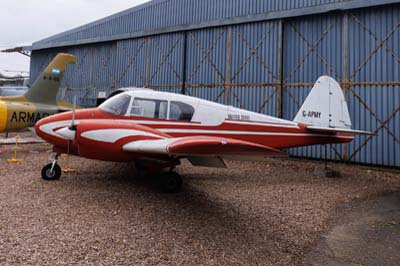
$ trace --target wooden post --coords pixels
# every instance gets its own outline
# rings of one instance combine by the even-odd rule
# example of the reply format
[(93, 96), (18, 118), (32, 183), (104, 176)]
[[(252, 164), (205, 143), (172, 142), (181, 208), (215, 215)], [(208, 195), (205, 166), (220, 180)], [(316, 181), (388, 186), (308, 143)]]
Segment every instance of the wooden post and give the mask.
[(93, 49), (95, 48), (91, 47), (90, 49), (89, 56), (90, 67), (89, 72), (89, 88), (93, 88), (93, 74), (94, 60)]
[[(348, 41), (349, 35), (348, 12), (344, 12), (343, 23), (343, 79), (342, 81), (343, 91), (346, 101), (348, 101), (348, 91), (350, 88), (350, 82), (348, 76)], [(342, 156), (344, 161), (348, 159), (348, 145), (347, 143), (343, 145), (343, 152)]]
[(186, 30), (183, 34), (184, 34), (183, 45), (182, 64), (182, 83), (181, 92), (182, 94), (186, 94), (186, 90), (187, 68), (187, 40), (188, 34)]
[(283, 117), (283, 85), (284, 81), (283, 74), (283, 57), (284, 59), (283, 50), (284, 40), (283, 36), (284, 24), (284, 20), (280, 18), (279, 25), (279, 38), (278, 59), (278, 67), (277, 90), (277, 116), (281, 118)]
[(149, 35), (146, 39), (146, 74), (144, 87), (148, 88), (150, 85), (150, 66), (151, 60), (150, 62), (151, 56), (151, 38)]

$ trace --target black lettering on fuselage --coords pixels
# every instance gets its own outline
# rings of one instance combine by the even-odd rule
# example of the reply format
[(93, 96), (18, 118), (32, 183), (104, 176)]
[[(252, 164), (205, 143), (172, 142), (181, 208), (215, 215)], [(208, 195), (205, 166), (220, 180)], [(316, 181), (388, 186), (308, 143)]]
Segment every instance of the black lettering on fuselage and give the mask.
[(27, 123), (33, 125), (40, 120), (50, 115), (49, 113), (31, 112), (13, 112), (10, 122), (25, 123)]
[[(42, 113), (42, 115), (41, 119), (47, 117), (51, 115), (48, 113)], [(38, 121), (37, 119), (36, 122)], [(39, 120), (40, 120), (40, 119), (39, 118)]]
[(13, 112), (10, 122), (17, 122), (18, 121), (17, 117), (17, 113), (15, 112)]
[(250, 116), (246, 115), (234, 114), (228, 114), (228, 119), (233, 120), (250, 120)]
[(35, 113), (32, 113), (28, 112), (27, 115), (27, 122), (30, 124), (35, 123)]
[(21, 121), (25, 123), (26, 121), (25, 120), (27, 116), (27, 113), (25, 112), (21, 112), (19, 113), (19, 117), (18, 121), (21, 122)]
[(321, 112), (313, 111), (303, 111), (302, 113), (303, 117), (314, 118), (320, 119), (322, 115), (322, 113)]

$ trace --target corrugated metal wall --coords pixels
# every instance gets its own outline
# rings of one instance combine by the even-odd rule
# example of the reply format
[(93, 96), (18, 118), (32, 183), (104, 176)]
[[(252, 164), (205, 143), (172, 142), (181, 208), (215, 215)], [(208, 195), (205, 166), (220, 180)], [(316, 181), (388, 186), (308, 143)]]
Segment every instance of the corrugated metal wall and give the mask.
[(280, 21), (270, 21), (258, 23), (241, 25), (232, 27), (232, 49), (230, 52), (231, 61), (230, 78), (229, 82), (232, 86), (230, 90), (230, 95), (226, 102), (234, 106), (247, 109), (253, 111), (276, 116), (278, 113), (278, 97), (280, 86), (280, 76), (279, 71), (280, 65), (281, 33), (281, 25)]
[[(326, 147), (327, 157), (332, 159), (388, 166), (400, 166), (400, 5), (341, 12), (282, 20), (276, 20), (204, 29), (96, 44), (55, 49), (32, 51), (31, 82), (35, 78), (57, 52), (68, 52), (78, 56), (78, 64), (68, 67), (59, 98), (72, 101), (73, 95), (78, 95), (79, 104), (92, 107), (99, 91), (109, 92), (114, 88), (130, 86), (145, 86), (163, 91), (180, 92), (184, 90), (189, 95), (236, 106), (258, 112), (293, 119), (318, 76), (328, 74), (336, 78), (341, 84), (347, 96), (354, 128), (376, 132), (379, 136), (358, 136), (350, 145), (334, 145)], [(325, 155), (325, 147), (316, 146), (289, 150), (292, 155), (305, 157), (318, 158)]]
[(224, 27), (222, 28), (215, 28), (190, 32), (187, 33), (187, 85), (188, 87), (187, 94), (193, 96), (221, 103), (225, 103), (225, 89), (226, 77), (227, 55), (227, 41), (228, 29)]
[(353, 120), (354, 127), (370, 130), (378, 134), (378, 137), (362, 137), (349, 144), (347, 156), (350, 161), (365, 162), (381, 165), (393, 165), (400, 166), (400, 44), (400, 8), (398, 6), (390, 8), (376, 9), (372, 11), (362, 10), (348, 13), (348, 61), (347, 77), (349, 81), (348, 98)]
[(141, 87), (145, 86), (146, 82), (146, 56), (147, 42), (146, 38), (140, 38), (136, 39), (132, 39), (123, 41), (117, 41), (117, 57), (115, 71), (115, 88), (131, 86)]
[(65, 34), (44, 40), (40, 43), (73, 41), (79, 39), (88, 39), (108, 36), (125, 34), (139, 31), (143, 31), (180, 25), (198, 23), (204, 21), (217, 20), (232, 17), (237, 17), (270, 12), (302, 8), (349, 1), (350, 0), (308, 0), (304, 1), (292, 0), (279, 1), (273, 0), (266, 1), (266, 0), (201, 0), (160, 0), (153, 3), (128, 10), (121, 13), (77, 29)]
[(178, 34), (173, 34), (154, 36), (148, 39), (148, 60), (147, 67), (148, 69), (145, 87), (154, 88), (162, 91), (179, 92), (183, 82), (183, 52), (184, 34), (180, 33)]

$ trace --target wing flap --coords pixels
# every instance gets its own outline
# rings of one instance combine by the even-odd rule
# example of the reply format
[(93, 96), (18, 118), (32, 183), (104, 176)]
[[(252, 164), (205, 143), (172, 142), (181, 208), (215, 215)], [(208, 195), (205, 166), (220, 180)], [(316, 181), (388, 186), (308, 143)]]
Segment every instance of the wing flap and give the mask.
[(172, 138), (167, 139), (134, 141), (123, 146), (123, 151), (150, 154), (160, 154), (180, 156), (191, 156), (195, 155), (200, 156), (218, 156), (225, 155), (244, 156), (248, 155), (265, 156), (282, 156), (286, 154), (270, 147), (244, 141), (233, 139), (217, 137), (196, 136), (194, 137)]
[(194, 156), (190, 156), (187, 158), (192, 165), (197, 166), (209, 167), (216, 168), (227, 168), (225, 163), (223, 159), (219, 157), (214, 157)]

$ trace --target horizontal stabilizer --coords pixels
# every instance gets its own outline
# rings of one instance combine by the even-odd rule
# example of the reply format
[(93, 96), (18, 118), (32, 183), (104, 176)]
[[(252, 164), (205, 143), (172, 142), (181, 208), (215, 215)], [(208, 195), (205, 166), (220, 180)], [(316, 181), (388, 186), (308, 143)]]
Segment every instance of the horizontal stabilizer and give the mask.
[(306, 128), (309, 130), (319, 132), (323, 132), (327, 133), (331, 132), (332, 134), (341, 133), (357, 134), (364, 135), (378, 135), (374, 133), (373, 132), (357, 130), (348, 129), (340, 128), (319, 127), (315, 126), (307, 126)]

